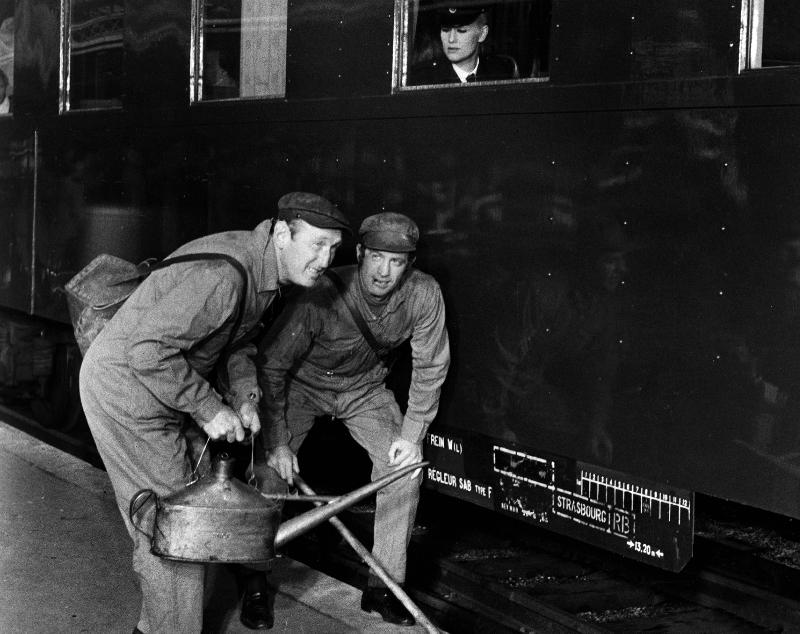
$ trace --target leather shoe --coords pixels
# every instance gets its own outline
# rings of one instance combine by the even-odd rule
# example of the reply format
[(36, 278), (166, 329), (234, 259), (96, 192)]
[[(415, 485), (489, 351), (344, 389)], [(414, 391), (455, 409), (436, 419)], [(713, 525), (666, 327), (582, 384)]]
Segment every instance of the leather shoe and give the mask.
[(273, 627), (274, 621), (271, 598), (267, 592), (261, 591), (254, 592), (246, 592), (243, 598), (240, 615), (240, 620), (248, 629), (269, 629)]
[(385, 621), (393, 624), (402, 625), (415, 625), (415, 619), (397, 597), (386, 588), (374, 587), (369, 587), (363, 593), (361, 603), (361, 609), (367, 612), (378, 612)]

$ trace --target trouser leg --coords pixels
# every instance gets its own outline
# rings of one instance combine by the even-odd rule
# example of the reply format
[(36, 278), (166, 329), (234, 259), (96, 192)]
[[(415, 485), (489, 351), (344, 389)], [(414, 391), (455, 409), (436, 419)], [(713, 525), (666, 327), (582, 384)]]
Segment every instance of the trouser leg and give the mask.
[[(419, 491), (422, 477), (420, 473), (415, 476), (407, 475), (379, 490), (376, 495), (376, 506), (374, 524), (373, 556), (397, 583), (405, 582), (407, 553), (419, 500)], [(371, 477), (373, 481), (395, 470), (388, 462), (389, 445), (400, 435), (402, 416), (392, 395), (387, 391), (383, 397), (372, 403), (377, 408), (359, 412), (346, 418), (344, 422), (354, 439), (367, 450), (373, 465)], [(378, 586), (383, 584), (371, 572), (368, 585)]]
[[(325, 392), (309, 388), (301, 384), (293, 384), (288, 392), (286, 416), (291, 434), (290, 448), (296, 453), (313, 425), (315, 418), (321, 415), (332, 415), (342, 420), (352, 436), (368, 453), (373, 465), (371, 477), (373, 481), (396, 469), (389, 465), (388, 452), (392, 442), (399, 437), (402, 423), (402, 415), (392, 393), (385, 388), (377, 388), (368, 392), (348, 393)], [(419, 499), (419, 489), (422, 477), (421, 473), (413, 477), (409, 475), (377, 491), (373, 547), (372, 554), (395, 581), (401, 583), (405, 581), (407, 547), (410, 540)], [(370, 584), (381, 585), (371, 574)]]
[[(142, 608), (137, 628), (146, 634), (165, 633), (196, 633), (201, 631), (205, 566), (200, 564), (176, 562), (160, 558), (150, 553), (150, 539), (134, 529), (129, 518), (129, 503), (139, 489), (152, 489), (161, 498), (184, 486), (191, 476), (186, 444), (177, 421), (150, 418), (135, 420), (124, 412), (147, 412), (145, 403), (131, 403), (132, 393), (126, 386), (117, 386), (117, 392), (107, 386), (101, 389), (102, 381), (89, 369), (81, 371), (81, 399), (91, 431), (115, 492), (117, 504), (126, 527), (133, 540), (133, 565), (142, 593)], [(149, 527), (153, 511), (142, 522)], [(127, 399), (125, 409), (119, 407), (119, 400)]]

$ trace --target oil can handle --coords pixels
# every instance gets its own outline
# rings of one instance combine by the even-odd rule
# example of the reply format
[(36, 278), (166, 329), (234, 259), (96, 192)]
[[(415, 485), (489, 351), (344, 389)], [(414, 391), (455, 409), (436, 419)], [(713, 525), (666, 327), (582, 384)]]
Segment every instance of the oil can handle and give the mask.
[(134, 528), (143, 534), (152, 539), (152, 534), (146, 532), (138, 525), (136, 519), (134, 519), (142, 510), (149, 501), (154, 498), (157, 504), (158, 498), (157, 494), (152, 489), (142, 489), (135, 494), (131, 500), (129, 507), (129, 518)]

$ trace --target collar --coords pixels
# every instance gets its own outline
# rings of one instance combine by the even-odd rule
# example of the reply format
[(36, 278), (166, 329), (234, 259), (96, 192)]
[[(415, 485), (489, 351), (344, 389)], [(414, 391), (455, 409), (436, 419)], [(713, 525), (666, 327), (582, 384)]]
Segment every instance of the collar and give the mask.
[(269, 219), (262, 222), (252, 232), (253, 236), (251, 252), (255, 262), (260, 262), (260, 266), (256, 280), (256, 292), (274, 291), (279, 289), (278, 276), (278, 263), (275, 242), (272, 238), (273, 221)]
[(478, 67), (480, 62), (480, 56), (477, 57), (476, 63), (473, 69), (468, 71), (464, 71), (459, 67), (453, 64), (453, 69), (458, 76), (461, 83), (466, 83), (467, 76), (474, 73), (477, 74)]

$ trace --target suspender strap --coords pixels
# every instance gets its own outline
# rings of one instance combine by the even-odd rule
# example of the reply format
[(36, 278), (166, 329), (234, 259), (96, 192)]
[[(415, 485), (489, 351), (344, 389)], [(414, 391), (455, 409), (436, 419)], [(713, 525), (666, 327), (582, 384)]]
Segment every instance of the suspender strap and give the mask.
[(139, 265), (142, 278), (146, 277), (152, 271), (168, 267), (173, 264), (196, 261), (211, 260), (223, 260), (227, 262), (237, 270), (241, 277), (242, 281), (242, 297), (236, 319), (228, 341), (228, 348), (232, 347), (236, 334), (240, 327), (244, 315), (247, 298), (248, 288), (248, 280), (246, 272), (242, 264), (235, 258), (229, 255), (220, 253), (192, 253), (177, 256), (165, 259), (158, 262), (146, 261)]
[(338, 291), (340, 297), (345, 305), (348, 309), (356, 325), (367, 342), (381, 363), (387, 364), (387, 360), (388, 352), (380, 346), (361, 314), (353, 303), (346, 292), (346, 288), (343, 281), (340, 276), (331, 269), (327, 269), (324, 274), (331, 280)]

